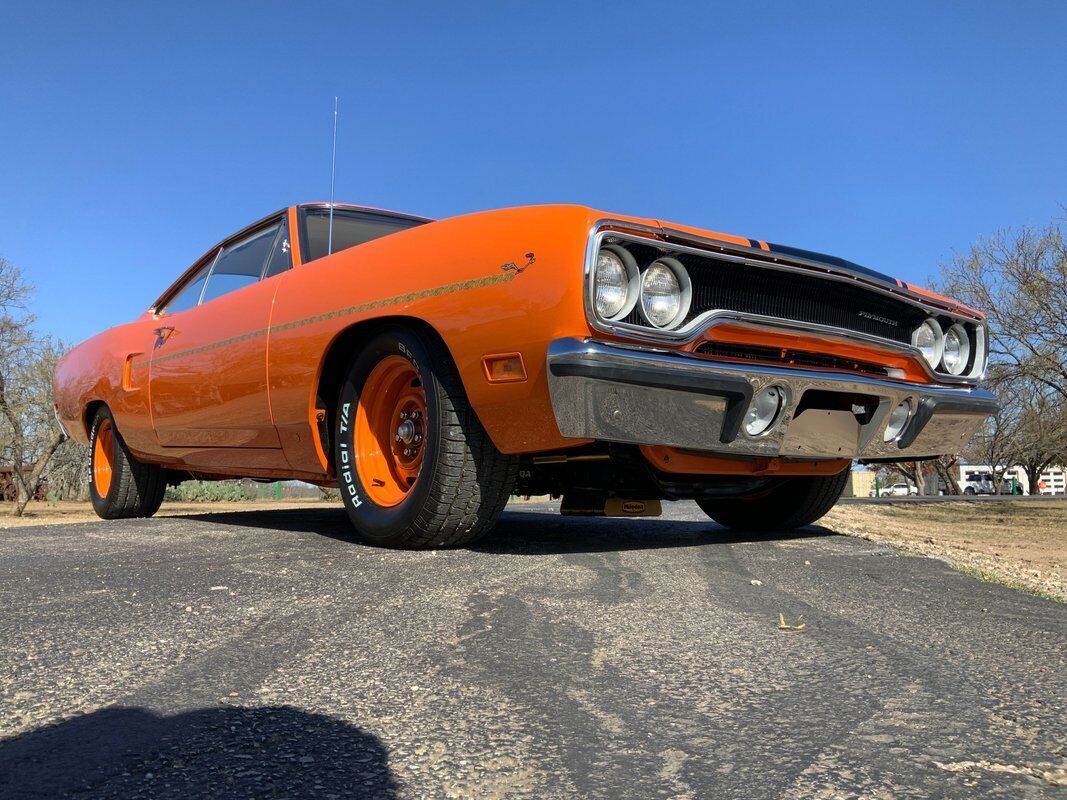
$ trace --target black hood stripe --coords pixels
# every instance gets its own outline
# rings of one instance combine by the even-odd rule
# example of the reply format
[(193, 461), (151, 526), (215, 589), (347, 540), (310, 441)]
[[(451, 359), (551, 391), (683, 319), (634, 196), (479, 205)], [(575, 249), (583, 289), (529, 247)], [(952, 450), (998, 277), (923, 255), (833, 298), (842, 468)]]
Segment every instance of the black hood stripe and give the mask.
[[(771, 252), (779, 253), (785, 256), (792, 256), (833, 266), (868, 276), (893, 285), (899, 285), (898, 281), (891, 276), (838, 257), (799, 248), (767, 242)], [(754, 246), (759, 247), (754, 239)]]

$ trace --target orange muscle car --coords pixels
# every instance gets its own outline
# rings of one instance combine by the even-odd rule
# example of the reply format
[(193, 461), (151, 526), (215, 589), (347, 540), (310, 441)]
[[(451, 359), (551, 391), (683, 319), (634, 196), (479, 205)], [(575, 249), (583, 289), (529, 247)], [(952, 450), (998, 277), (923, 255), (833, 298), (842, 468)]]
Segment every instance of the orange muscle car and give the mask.
[(958, 451), (997, 404), (978, 386), (988, 356), (985, 323), (980, 312), (841, 259), (730, 235), (566, 205), (504, 209), (437, 221), (350, 205), (314, 203), (290, 207), (251, 225), (208, 250), (141, 317), (81, 343), (58, 364), (55, 379), (56, 416), (69, 435), (91, 448), (93, 506), (102, 518), (149, 516), (159, 508), (166, 485), (190, 478), (296, 479), (340, 489), (354, 528), (370, 543), (431, 548), (470, 542), (490, 529), (511, 493), (561, 495), (563, 513), (654, 514), (662, 500), (692, 498), (716, 521), (735, 528), (783, 529), (812, 523), (831, 508), (846, 482), (851, 462), (927, 458)]

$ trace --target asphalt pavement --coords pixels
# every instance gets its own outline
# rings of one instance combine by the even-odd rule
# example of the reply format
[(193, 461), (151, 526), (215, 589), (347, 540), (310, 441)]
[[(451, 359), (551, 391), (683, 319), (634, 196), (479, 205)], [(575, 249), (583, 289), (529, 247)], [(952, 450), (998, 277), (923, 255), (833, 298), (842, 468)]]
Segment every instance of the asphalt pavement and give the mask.
[(727, 533), (688, 504), (667, 505), (667, 518), (646, 520), (561, 518), (547, 504), (518, 505), (505, 514), (494, 537), (475, 548), (433, 553), (379, 550), (348, 540), (342, 510), (277, 510), (13, 529), (0, 534), (0, 797), (267, 797), (794, 798), (1059, 798), (1067, 795), (1067, 606), (956, 573), (946, 565), (812, 527), (794, 535), (748, 536)]

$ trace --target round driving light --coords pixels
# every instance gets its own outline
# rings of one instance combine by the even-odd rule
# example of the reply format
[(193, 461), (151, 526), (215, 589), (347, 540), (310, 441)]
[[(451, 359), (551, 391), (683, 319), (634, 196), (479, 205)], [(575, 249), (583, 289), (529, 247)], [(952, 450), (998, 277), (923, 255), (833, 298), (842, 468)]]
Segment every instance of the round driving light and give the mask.
[(762, 390), (752, 401), (743, 420), (743, 426), (746, 433), (751, 436), (758, 436), (770, 430), (778, 420), (786, 398), (785, 390), (782, 386), (772, 385)]
[(640, 293), (641, 309), (646, 322), (657, 328), (673, 328), (683, 321), (688, 312), (692, 292), (690, 279), (684, 267), (676, 258), (661, 258), (651, 264), (642, 275)]
[(943, 337), (940, 327), (935, 319), (929, 318), (922, 323), (912, 334), (912, 344), (920, 350), (924, 358), (931, 368), (936, 368), (941, 360), (943, 344)]
[(884, 442), (891, 442), (899, 438), (910, 418), (912, 408), (910, 399), (905, 399), (896, 406), (891, 413), (883, 435)]
[(604, 248), (599, 251), (594, 276), (594, 290), (596, 313), (605, 320), (616, 320), (628, 314), (636, 301), (632, 287), (637, 273), (636, 263), (627, 251), (620, 248)]
[(970, 357), (970, 339), (964, 327), (959, 324), (955, 324), (945, 333), (944, 340), (942, 363), (944, 370), (953, 375), (961, 375), (966, 368)]

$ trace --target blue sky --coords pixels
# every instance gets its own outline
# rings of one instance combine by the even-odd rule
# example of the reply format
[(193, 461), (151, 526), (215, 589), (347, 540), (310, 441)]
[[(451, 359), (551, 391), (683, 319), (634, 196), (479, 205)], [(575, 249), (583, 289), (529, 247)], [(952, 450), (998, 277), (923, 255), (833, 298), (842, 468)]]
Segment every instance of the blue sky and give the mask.
[(21, 265), (39, 289), (34, 307), (42, 329), (74, 342), (137, 315), (209, 245), (287, 203), (328, 197), (332, 96), (341, 95), (337, 197), (437, 217), (495, 207), (551, 202), (579, 202), (608, 210), (650, 216), (830, 252), (920, 283), (936, 271), (937, 264), (997, 227), (1047, 223), (1067, 202), (1067, 4), (1059, 2), (825, 3), (569, 3), (7, 3), (0, 69), (0, 253)]

